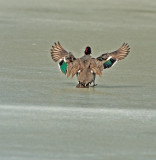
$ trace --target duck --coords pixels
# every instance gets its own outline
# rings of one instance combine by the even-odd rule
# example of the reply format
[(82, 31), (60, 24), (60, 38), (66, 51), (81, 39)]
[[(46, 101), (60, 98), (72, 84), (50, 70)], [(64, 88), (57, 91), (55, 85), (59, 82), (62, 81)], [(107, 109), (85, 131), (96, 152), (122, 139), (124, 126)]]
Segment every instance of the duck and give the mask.
[(61, 72), (68, 77), (74, 78), (72, 77), (76, 76), (77, 78), (78, 84), (75, 86), (78, 88), (87, 88), (91, 87), (92, 82), (93, 83), (92, 87), (94, 87), (98, 84), (95, 83), (96, 75), (101, 76), (103, 70), (113, 67), (117, 62), (125, 58), (129, 54), (130, 50), (128, 43), (123, 43), (120, 48), (112, 52), (110, 52), (104, 53), (97, 57), (98, 58), (94, 58), (90, 55), (92, 54), (90, 45), (85, 48), (84, 54), (82, 57), (78, 58), (75, 57), (72, 53), (65, 50), (62, 46), (59, 41), (57, 43), (55, 42), (51, 49), (51, 57), (54, 62), (58, 62), (58, 65)]

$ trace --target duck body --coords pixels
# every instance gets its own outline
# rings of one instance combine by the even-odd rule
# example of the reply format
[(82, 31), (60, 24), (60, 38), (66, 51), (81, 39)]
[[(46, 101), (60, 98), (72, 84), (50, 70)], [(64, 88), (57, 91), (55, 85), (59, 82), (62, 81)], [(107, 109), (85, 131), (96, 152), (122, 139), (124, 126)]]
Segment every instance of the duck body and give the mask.
[[(79, 73), (77, 77), (78, 83), (79, 81), (80, 87), (88, 87), (91, 82), (93, 79), (94, 78), (92, 73), (93, 73), (90, 67), (91, 61), (91, 56), (89, 55), (84, 55), (84, 56), (80, 58), (80, 69)], [(79, 86), (79, 85), (77, 86), (78, 88)]]

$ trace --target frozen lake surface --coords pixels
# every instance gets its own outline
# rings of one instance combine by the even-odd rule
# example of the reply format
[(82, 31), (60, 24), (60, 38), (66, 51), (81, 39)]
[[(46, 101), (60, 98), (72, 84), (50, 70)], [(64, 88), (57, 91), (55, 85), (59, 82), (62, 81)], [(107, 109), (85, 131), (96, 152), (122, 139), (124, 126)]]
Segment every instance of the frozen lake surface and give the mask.
[[(156, 1), (152, 0), (148, 1), (144, 0), (140, 3), (133, 0), (105, 1), (99, 0), (95, 1), (69, 0), (54, 1), (48, 0), (28, 1), (14, 0), (0, 0), (0, 47), (1, 51), (0, 56), (0, 160), (105, 160), (156, 160), (156, 154), (156, 65), (155, 61), (156, 57), (156, 35)], [(87, 44), (92, 47), (92, 56), (97, 57), (103, 53), (116, 50), (120, 47), (123, 42), (129, 42), (131, 51), (128, 57), (114, 66), (114, 67), (103, 72), (103, 76), (96, 79), (97, 87), (86, 89), (78, 89), (75, 87), (77, 83), (76, 78), (68, 79), (60, 72), (56, 63), (51, 60), (50, 51), (51, 45), (58, 40), (67, 51), (71, 51), (76, 57), (81, 57)]]

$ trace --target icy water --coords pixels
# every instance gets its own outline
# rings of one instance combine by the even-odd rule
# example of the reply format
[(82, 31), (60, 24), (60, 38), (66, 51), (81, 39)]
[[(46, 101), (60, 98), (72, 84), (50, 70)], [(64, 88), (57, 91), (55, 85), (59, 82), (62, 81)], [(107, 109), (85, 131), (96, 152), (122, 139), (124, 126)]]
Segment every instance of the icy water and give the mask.
[[(62, 0), (58, 1), (50, 0), (29, 0), (25, 1), (21, 0), (0, 0), (0, 106), (0, 160), (110, 160), (156, 160), (156, 61), (156, 0), (144, 0), (140, 1), (128, 0), (109, 1), (103, 0), (90, 1), (74, 0)], [(127, 58), (117, 64), (112, 68), (104, 71), (103, 76), (96, 79), (97, 87), (86, 89), (78, 89), (75, 87), (77, 83), (76, 78), (68, 79), (59, 71), (57, 64), (51, 60), (50, 53), (51, 45), (58, 40), (68, 52), (69, 50), (77, 57), (83, 56), (84, 48), (89, 44), (92, 48), (92, 56), (96, 57), (103, 53), (115, 50), (119, 48), (123, 42), (128, 42), (131, 48), (131, 52)]]

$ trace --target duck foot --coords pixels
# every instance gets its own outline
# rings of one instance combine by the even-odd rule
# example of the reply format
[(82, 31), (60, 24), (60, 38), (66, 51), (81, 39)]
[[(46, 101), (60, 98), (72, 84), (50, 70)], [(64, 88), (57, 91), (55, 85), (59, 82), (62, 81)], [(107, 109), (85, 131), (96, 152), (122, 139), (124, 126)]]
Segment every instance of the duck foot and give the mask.
[(94, 87), (98, 85), (96, 84), (91, 85), (93, 86), (89, 86), (92, 87)]
[(89, 84), (85, 85), (85, 84), (80, 82), (76, 87), (77, 88), (89, 88)]

